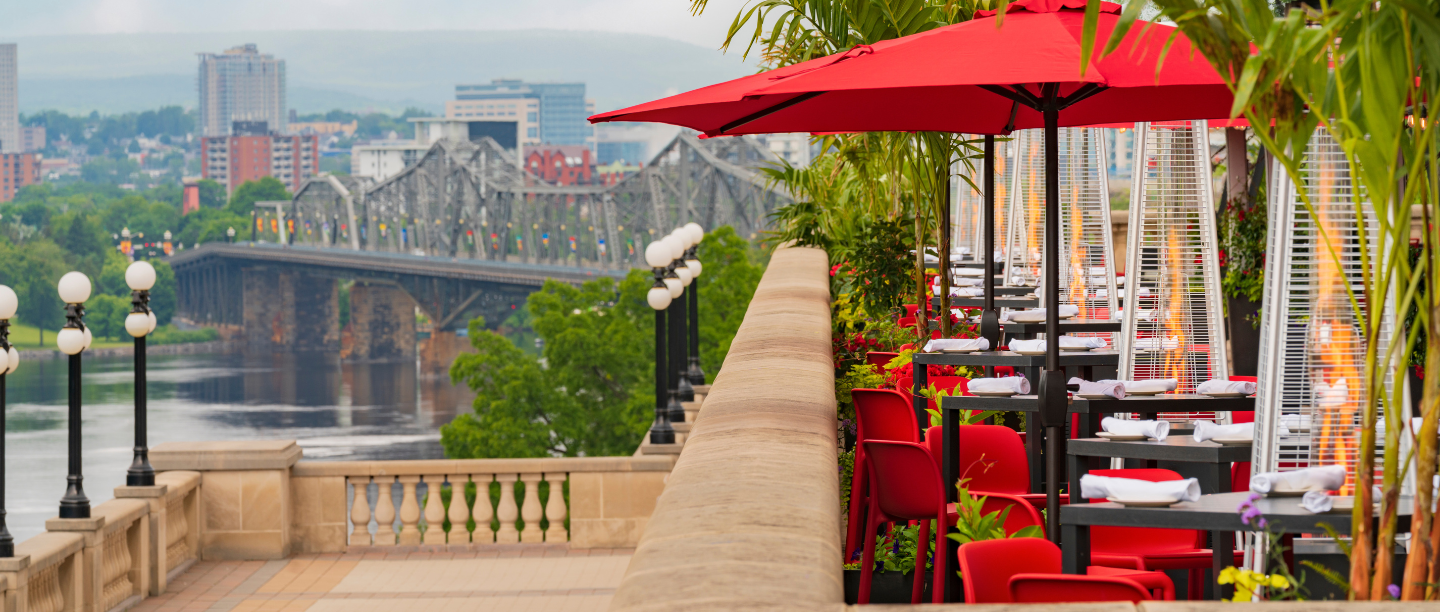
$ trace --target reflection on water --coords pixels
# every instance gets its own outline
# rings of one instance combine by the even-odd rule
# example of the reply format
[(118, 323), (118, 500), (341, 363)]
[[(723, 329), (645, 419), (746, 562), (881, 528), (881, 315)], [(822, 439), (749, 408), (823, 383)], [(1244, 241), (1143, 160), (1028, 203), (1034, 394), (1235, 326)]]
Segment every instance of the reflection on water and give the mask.
[[(452, 386), (444, 373), (425, 375), (415, 362), (342, 364), (337, 355), (230, 355), (151, 356), (148, 362), (150, 445), (171, 441), (265, 439), (298, 439), (307, 459), (340, 460), (441, 458), (437, 429), (471, 404), (470, 391)], [(8, 377), (7, 442), (8, 446), (7, 495), (8, 525), (18, 541), (42, 532), (44, 520), (55, 516), (65, 487), (67, 436), (67, 362), (63, 360), (24, 361), (16, 373)], [(93, 505), (111, 498), (113, 488), (122, 485), (132, 455), (133, 433), (132, 358), (84, 358), (84, 485)]]

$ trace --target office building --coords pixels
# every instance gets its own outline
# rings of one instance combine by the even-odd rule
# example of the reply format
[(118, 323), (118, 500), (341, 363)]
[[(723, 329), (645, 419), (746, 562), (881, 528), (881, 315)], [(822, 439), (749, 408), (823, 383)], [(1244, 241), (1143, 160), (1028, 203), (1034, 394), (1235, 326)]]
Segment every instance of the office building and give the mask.
[(506, 119), (522, 123), (521, 139), (529, 143), (556, 145), (583, 145), (595, 149), (594, 131), (586, 119), (595, 112), (593, 101), (585, 99), (585, 85), (581, 83), (527, 83), (521, 80), (498, 79), (489, 84), (464, 84), (456, 86), (456, 100), (447, 102), (446, 117), (454, 119)]
[(20, 132), (18, 102), (18, 74), (17, 45), (13, 43), (0, 44), (0, 153), (19, 153), (25, 150), (21, 141)]
[(278, 179), (292, 194), (304, 181), (318, 173), (319, 145), (317, 136), (284, 135), (269, 131), (265, 122), (235, 121), (229, 131), (230, 135), (203, 138), (201, 144), (201, 165), (203, 178), (215, 180), (227, 188), (227, 193), (231, 193), (243, 183), (268, 176)]
[(207, 137), (228, 136), (235, 121), (264, 122), (277, 134), (287, 133), (287, 123), (285, 62), (267, 54), (260, 54), (255, 44), (244, 44), (217, 54), (200, 52), (198, 117), (200, 134)]
[(0, 203), (12, 201), (18, 191), (22, 188), (40, 182), (40, 175), (41, 163), (38, 155), (31, 153), (2, 153), (0, 157)]
[(1105, 129), (1106, 150), (1108, 158), (1108, 170), (1112, 177), (1129, 177), (1132, 173), (1134, 146), (1135, 130), (1131, 128), (1120, 128), (1118, 129)]
[(620, 162), (635, 165), (646, 161), (647, 141), (598, 141), (596, 145), (597, 151), (597, 163), (604, 165)]

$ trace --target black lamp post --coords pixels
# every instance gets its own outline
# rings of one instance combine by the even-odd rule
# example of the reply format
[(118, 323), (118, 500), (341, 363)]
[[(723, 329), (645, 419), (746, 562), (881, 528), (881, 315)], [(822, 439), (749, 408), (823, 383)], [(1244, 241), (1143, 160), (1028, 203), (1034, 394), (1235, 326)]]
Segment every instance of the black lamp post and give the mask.
[(252, 210), (251, 212), (252, 220), (250, 224), (251, 234), (251, 243), (255, 243), (257, 239), (258, 223), (257, 215), (256, 211)]
[(61, 299), (66, 303), (66, 324), (56, 337), (57, 346), (69, 357), (69, 471), (66, 491), (60, 502), (59, 518), (66, 519), (89, 518), (91, 514), (90, 503), (83, 490), (81, 435), (81, 354), (90, 344), (91, 336), (83, 321), (84, 309), (83, 305), (90, 295), (92, 286), (88, 277), (79, 272), (69, 272), (60, 279), (58, 288)]
[(19, 363), (19, 353), (8, 342), (10, 319), (14, 316), (18, 307), (18, 298), (14, 291), (7, 286), (0, 285), (0, 557), (14, 557), (14, 538), (10, 533), (6, 524), (5, 495), (5, 476), (6, 472), (5, 451), (5, 441), (6, 425), (5, 421), (7, 376), (17, 368)]
[(672, 301), (670, 290), (665, 281), (669, 255), (669, 247), (661, 242), (652, 242), (645, 251), (645, 259), (652, 267), (655, 281), (647, 294), (647, 302), (655, 312), (655, 419), (650, 430), (650, 444), (671, 444), (675, 442), (674, 431), (670, 423), (667, 398), (668, 392), (668, 368), (666, 360), (666, 309)]
[(699, 278), (703, 268), (697, 254), (699, 243), (703, 239), (704, 231), (697, 223), (691, 222), (682, 227), (689, 235), (691, 246), (686, 250), (684, 261), (692, 277), (688, 299), (689, 341), (688, 369), (686, 375), (692, 386), (692, 399), (693, 397), (693, 386), (705, 384), (705, 375), (700, 365), (698, 303)]
[(148, 305), (150, 297), (149, 292), (156, 280), (155, 270), (147, 261), (136, 261), (128, 267), (125, 276), (127, 284), (132, 290), (132, 310), (125, 320), (126, 331), (134, 338), (134, 378), (135, 434), (134, 458), (126, 476), (127, 486), (154, 486), (156, 472), (148, 462), (147, 432), (148, 428), (147, 400), (148, 392), (146, 374), (146, 336), (155, 329), (155, 318)]
[(667, 284), (678, 284), (678, 289), (672, 286), (672, 300), (667, 313), (669, 348), (668, 354), (670, 365), (671, 387), (671, 397), (668, 409), (671, 422), (685, 422), (683, 402), (694, 400), (693, 387), (686, 376), (687, 364), (687, 336), (686, 323), (687, 305), (683, 294), (685, 285), (690, 281), (689, 271), (682, 258), (686, 246), (684, 236), (672, 234), (661, 241), (669, 246), (673, 258), (668, 267), (666, 278)]

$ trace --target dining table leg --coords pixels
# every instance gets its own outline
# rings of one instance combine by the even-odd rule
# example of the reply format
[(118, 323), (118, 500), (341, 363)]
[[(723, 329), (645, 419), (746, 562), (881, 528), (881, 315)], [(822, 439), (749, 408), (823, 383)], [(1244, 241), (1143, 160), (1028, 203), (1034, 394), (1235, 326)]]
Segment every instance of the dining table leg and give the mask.
[(1081, 477), (1088, 473), (1090, 468), (1090, 457), (1085, 457), (1071, 454), (1067, 456), (1067, 470), (1069, 474), (1068, 487), (1068, 501), (1072, 504), (1085, 503), (1085, 500), (1081, 498), (1079, 484)]
[(1090, 564), (1091, 553), (1090, 548), (1090, 525), (1083, 525), (1063, 524), (1062, 529), (1062, 571), (1067, 574), (1085, 574)]
[(928, 388), (928, 365), (914, 362), (912, 356), (912, 386), (911, 391), (914, 411), (916, 416), (916, 422), (919, 429), (917, 438), (923, 441), (925, 432), (930, 421), (927, 410), (928, 402), (922, 391)]
[(1226, 599), (1233, 596), (1233, 585), (1220, 585), (1216, 581), (1223, 569), (1234, 565), (1234, 531), (1211, 531), (1212, 555), (1212, 576), (1206, 583), (1206, 595), (1215, 599)]
[[(948, 502), (958, 502), (958, 492), (957, 487), (960, 469), (959, 462), (959, 417), (956, 410), (945, 410), (942, 403), (941, 409), (942, 415), (941, 443), (943, 484)], [(962, 588), (955, 572), (949, 572), (944, 581), (944, 602), (955, 602), (962, 599)], [(944, 555), (947, 560), (953, 560), (958, 558), (959, 541), (946, 537)], [(959, 533), (955, 526), (948, 527), (949, 533)], [(932, 588), (938, 588), (932, 581)]]

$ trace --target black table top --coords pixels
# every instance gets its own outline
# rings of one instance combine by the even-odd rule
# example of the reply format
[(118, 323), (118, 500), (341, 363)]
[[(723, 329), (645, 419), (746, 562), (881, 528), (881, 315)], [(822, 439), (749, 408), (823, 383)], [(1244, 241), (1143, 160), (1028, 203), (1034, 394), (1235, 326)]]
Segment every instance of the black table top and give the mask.
[[(993, 300), (996, 308), (1039, 308), (1039, 301), (1035, 298), (997, 298)], [(984, 306), (984, 297), (955, 296), (950, 298), (950, 307), (955, 308), (980, 308)], [(940, 297), (934, 297), (931, 304), (936, 308), (940, 307)]]
[[(1198, 395), (1127, 396), (1124, 400), (1087, 400), (1072, 396), (1067, 411), (1073, 414), (1156, 413), (1163, 412), (1192, 412), (1254, 410), (1254, 398), (1214, 398)], [(1009, 397), (957, 396), (944, 398), (941, 405), (943, 409), (992, 410), (1032, 412), (1038, 411), (1038, 398), (1034, 395), (1018, 395)], [(1069, 365), (1065, 360), (1066, 355), (1062, 353), (1062, 365)]]
[(1147, 440), (1133, 441), (1108, 440), (1103, 438), (1089, 438), (1068, 440), (1065, 451), (1073, 456), (1104, 457), (1199, 463), (1233, 463), (1251, 460), (1252, 445), (1223, 445), (1210, 441), (1196, 442), (1192, 436), (1182, 436), (1168, 435), (1164, 441)]
[[(1241, 523), (1238, 507), (1249, 496), (1249, 492), (1202, 495), (1197, 502), (1181, 502), (1167, 508), (1128, 508), (1116, 503), (1075, 503), (1061, 506), (1060, 521), (1062, 525), (1115, 526), (1194, 529), (1209, 531), (1251, 531), (1259, 528)], [(1263, 514), (1270, 530), (1283, 533), (1316, 533), (1324, 531), (1319, 525), (1327, 524), (1340, 534), (1349, 534), (1351, 527), (1351, 513), (1348, 509), (1353, 503), (1353, 498), (1336, 497), (1336, 507), (1345, 509), (1322, 514), (1314, 514), (1300, 507), (1301, 498), (1297, 497), (1260, 498), (1255, 505)], [(1398, 505), (1400, 531), (1408, 530), (1409, 518), (1414, 505), (1412, 497), (1402, 496)]]
[[(1118, 320), (1105, 320), (1075, 319), (1058, 320), (1058, 325), (1061, 333), (1104, 332), (1118, 332), (1122, 330), (1122, 322)], [(1031, 335), (1045, 332), (1045, 322), (1001, 322), (1001, 328), (1004, 333), (1012, 335)]]
[[(1045, 355), (1027, 355), (1006, 351), (988, 351), (971, 353), (915, 353), (912, 362), (924, 364), (978, 366), (997, 366), (1042, 367), (1045, 362)], [(1118, 351), (1062, 351), (1059, 355), (1060, 366), (1107, 366), (1118, 365)]]

